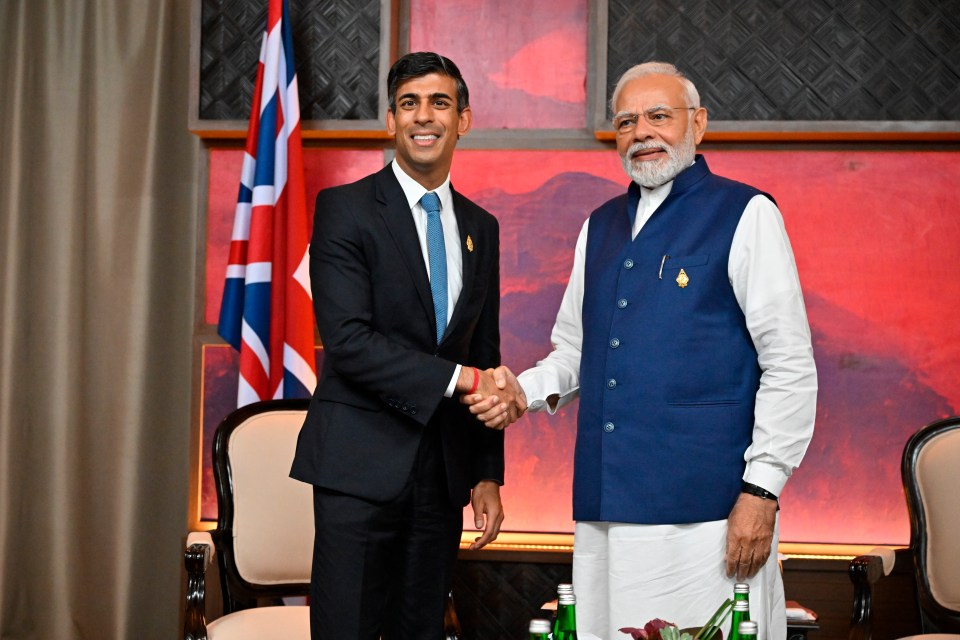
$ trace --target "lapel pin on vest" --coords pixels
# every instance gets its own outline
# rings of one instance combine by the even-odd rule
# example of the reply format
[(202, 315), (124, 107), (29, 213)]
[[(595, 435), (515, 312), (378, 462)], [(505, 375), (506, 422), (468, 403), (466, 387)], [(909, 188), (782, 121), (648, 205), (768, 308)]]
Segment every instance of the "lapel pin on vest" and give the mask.
[(473, 252), (474, 249), (474, 245), (472, 239), (470, 235), (467, 235), (466, 241), (466, 245), (467, 249), (469, 252)]
[(683, 269), (681, 268), (677, 277), (676, 280), (677, 283), (680, 288), (685, 288), (689, 283), (689, 278)]

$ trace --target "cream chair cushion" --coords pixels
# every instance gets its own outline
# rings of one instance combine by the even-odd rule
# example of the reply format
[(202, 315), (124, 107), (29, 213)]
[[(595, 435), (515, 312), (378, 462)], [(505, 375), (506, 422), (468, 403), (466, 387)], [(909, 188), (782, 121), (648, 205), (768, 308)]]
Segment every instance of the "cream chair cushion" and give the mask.
[[(928, 578), (933, 596), (942, 605), (954, 610), (960, 610), (960, 545), (957, 541), (960, 530), (960, 502), (957, 497), (960, 486), (960, 429), (954, 429), (932, 438), (920, 451), (916, 461), (916, 480), (923, 500), (928, 538), (926, 562)], [(954, 640), (960, 637), (955, 635)]]
[[(247, 582), (262, 584), (277, 584), (310, 581), (314, 532), (311, 486), (287, 477), (304, 415), (303, 411), (276, 411), (253, 416), (235, 430), (229, 442), (229, 458), (231, 462), (234, 491), (234, 551), (238, 570)], [(282, 615), (282, 610), (265, 615)]]
[(250, 609), (236, 612), (214, 620), (207, 624), (208, 640), (221, 640), (227, 638), (233, 640), (310, 640), (309, 606), (277, 606)]

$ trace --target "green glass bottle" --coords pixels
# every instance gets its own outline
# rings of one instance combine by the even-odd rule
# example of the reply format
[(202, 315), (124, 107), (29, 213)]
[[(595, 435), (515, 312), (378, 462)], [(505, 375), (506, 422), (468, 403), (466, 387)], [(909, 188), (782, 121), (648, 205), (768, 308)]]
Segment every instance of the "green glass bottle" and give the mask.
[(556, 611), (553, 620), (551, 636), (553, 638), (557, 638), (559, 619), (559, 597), (565, 594), (573, 594), (573, 585), (569, 583), (561, 583), (557, 585), (558, 602)]
[(734, 586), (734, 602), (742, 600), (749, 602), (749, 583), (736, 583)]
[(728, 636), (728, 640), (740, 640), (739, 629), (740, 622), (749, 621), (749, 603), (744, 600), (734, 600), (732, 609), (730, 630)]
[(549, 640), (551, 631), (551, 625), (549, 620), (543, 619), (531, 619), (529, 626), (529, 640)]
[(739, 624), (738, 631), (740, 640), (757, 640), (758, 630), (758, 624), (753, 621), (744, 621)]
[(554, 625), (553, 640), (578, 640), (576, 625), (576, 614), (575, 610), (576, 600), (576, 596), (571, 592), (565, 593), (559, 593), (558, 598), (557, 618)]

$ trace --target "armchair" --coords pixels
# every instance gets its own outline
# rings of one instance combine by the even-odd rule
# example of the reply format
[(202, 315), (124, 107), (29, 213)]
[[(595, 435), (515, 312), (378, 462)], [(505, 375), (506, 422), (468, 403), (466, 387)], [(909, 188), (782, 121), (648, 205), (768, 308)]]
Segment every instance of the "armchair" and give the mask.
[[(251, 404), (229, 414), (217, 428), (213, 444), (213, 465), (218, 507), (217, 527), (211, 532), (192, 532), (188, 535), (184, 559), (187, 576), (184, 640), (310, 640), (308, 605), (285, 605), (282, 598), (308, 595), (309, 590), (314, 538), (312, 488), (287, 476), (309, 400), (274, 400)], [(213, 558), (217, 558), (224, 615), (207, 623), (206, 616), (206, 577)], [(462, 630), (450, 595), (447, 600), (444, 623), (446, 640), (457, 640)]]
[[(311, 487), (288, 477), (290, 463), (307, 407), (306, 400), (281, 400), (252, 404), (232, 412), (218, 427), (214, 437), (213, 460), (218, 509), (217, 527), (212, 532), (193, 532), (188, 536), (185, 557), (188, 580), (184, 640), (211, 640), (239, 638), (310, 638), (308, 606), (283, 606), (281, 598), (308, 595), (312, 558), (313, 528)], [(213, 557), (217, 559), (220, 576), (223, 616), (207, 623), (205, 619), (206, 600), (205, 577)]]
[(909, 438), (902, 455), (901, 472), (911, 526), (910, 548), (906, 550), (875, 549), (850, 561), (849, 574), (854, 586), (854, 599), (849, 640), (871, 640), (873, 589), (878, 580), (891, 572), (895, 564), (908, 561), (912, 564), (917, 596), (915, 604), (919, 609), (920, 633), (929, 640), (935, 636), (960, 640), (960, 632), (960, 545), (957, 541), (960, 527), (960, 416), (932, 422)]

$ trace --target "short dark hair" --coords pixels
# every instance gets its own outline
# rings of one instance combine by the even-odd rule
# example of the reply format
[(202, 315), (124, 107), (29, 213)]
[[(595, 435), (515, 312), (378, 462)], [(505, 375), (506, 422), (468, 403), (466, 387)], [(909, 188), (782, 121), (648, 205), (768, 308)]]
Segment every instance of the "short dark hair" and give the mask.
[(433, 52), (415, 52), (404, 55), (392, 65), (387, 78), (388, 106), (391, 112), (396, 113), (396, 94), (398, 86), (404, 81), (435, 73), (447, 76), (455, 80), (457, 93), (457, 112), (463, 112), (469, 105), (469, 90), (458, 68), (450, 59)]

